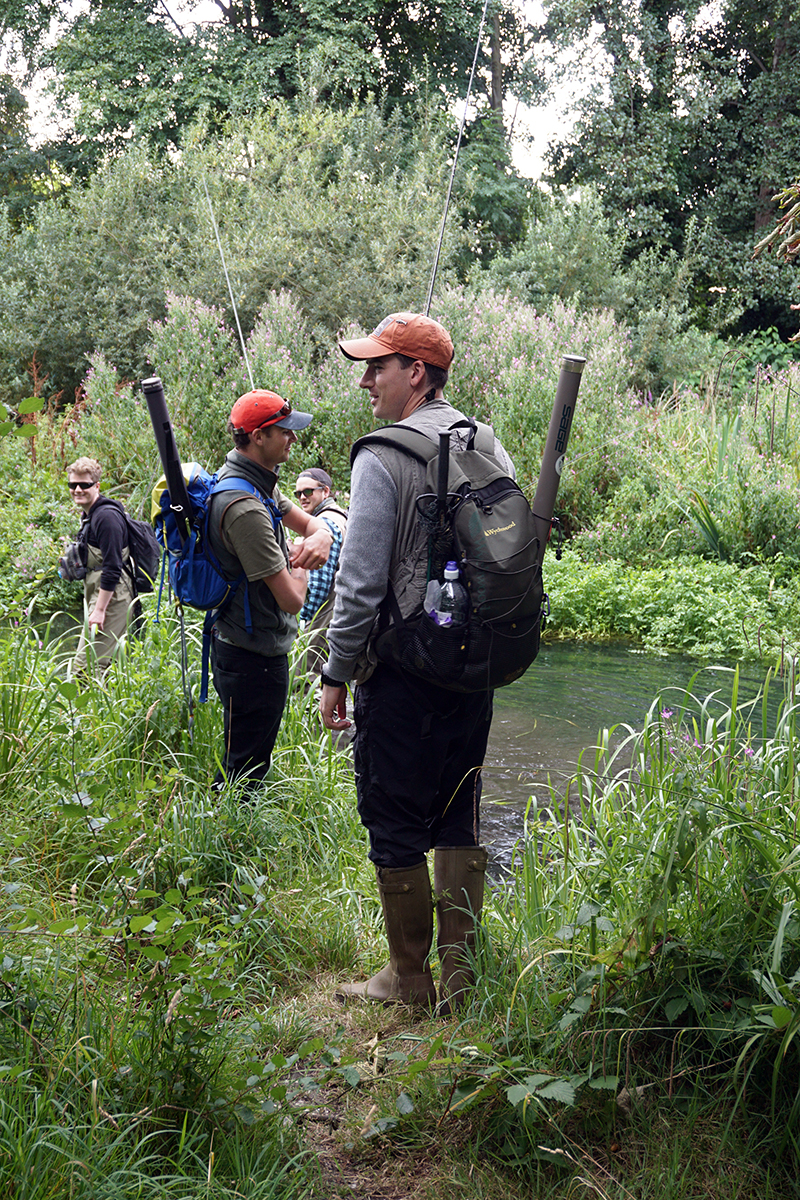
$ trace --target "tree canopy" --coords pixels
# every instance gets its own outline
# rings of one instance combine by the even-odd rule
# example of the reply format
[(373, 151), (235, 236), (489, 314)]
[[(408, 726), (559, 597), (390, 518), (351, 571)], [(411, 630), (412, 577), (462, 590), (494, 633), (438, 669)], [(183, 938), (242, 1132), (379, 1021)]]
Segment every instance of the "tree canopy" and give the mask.
[[(156, 149), (177, 147), (182, 129), (201, 115), (208, 121), (252, 110), (273, 98), (293, 99), (303, 94), (345, 106), (374, 94), (390, 107), (412, 108), (422, 87), (446, 107), (465, 95), (481, 19), (482, 4), (465, 6), (458, 0), (314, 0), (215, 0), (219, 19), (190, 25), (186, 13), (159, 0), (91, 0), (78, 11), (64, 0), (11, 0), (0, 22), (0, 33), (14, 35), (31, 68), (48, 65), (55, 73), (55, 90), (60, 107), (72, 113), (76, 133), (94, 162), (106, 150), (119, 151), (131, 137), (146, 136)], [(500, 111), (507, 88), (527, 97), (538, 84), (531, 52), (533, 31), (511, 0), (498, 0), (495, 14), (482, 39), (474, 91), (479, 107)], [(55, 29), (48, 49), (45, 31)]]
[[(99, 348), (126, 379), (150, 373), (146, 357), (150, 322), (164, 317), (168, 292), (191, 296), (230, 314), (228, 292), (204, 190), (207, 185), (244, 329), (249, 330), (269, 294), (287, 290), (312, 331), (326, 344), (341, 326), (356, 320), (373, 325), (389, 310), (424, 305), (439, 228), (446, 171), (441, 113), (421, 109), (412, 136), (398, 115), (385, 116), (375, 104), (353, 105), (348, 111), (317, 104), (300, 110), (276, 99), (244, 126), (233, 126), (214, 136), (198, 125), (175, 161), (153, 156), (136, 144), (95, 173), (89, 183), (72, 187), (61, 204), (39, 205), (26, 228), (13, 235), (7, 220), (0, 220), (3, 269), (0, 273), (0, 373), (6, 394), (27, 394), (25, 381), (33, 360), (49, 391), (70, 395), (83, 377), (89, 355)], [(447, 229), (438, 278), (442, 286), (452, 277), (457, 254), (470, 231), (461, 230), (457, 201)]]
[(548, 33), (561, 48), (594, 38), (603, 66), (582, 103), (575, 138), (556, 147), (551, 157), (551, 182), (568, 187), (592, 182), (607, 214), (627, 230), (629, 260), (654, 247), (691, 254), (694, 261), (694, 310), (700, 320), (710, 304), (709, 288), (724, 288), (737, 294), (745, 311), (744, 327), (787, 323), (783, 277), (762, 263), (752, 263), (749, 248), (774, 214), (772, 198), (781, 180), (791, 175), (800, 156), (800, 0), (724, 0), (712, 9), (696, 0), (600, 0), (552, 0), (547, 5)]

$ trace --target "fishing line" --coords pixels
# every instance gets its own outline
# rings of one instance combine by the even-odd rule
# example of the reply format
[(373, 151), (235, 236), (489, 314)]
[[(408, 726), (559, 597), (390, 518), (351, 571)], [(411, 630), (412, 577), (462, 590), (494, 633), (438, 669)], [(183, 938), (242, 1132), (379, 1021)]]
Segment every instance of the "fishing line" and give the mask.
[(251, 368), (241, 327), (237, 308), (221, 242), (220, 237), (204, 174), (202, 180), (222, 264), (229, 292), (231, 302), (236, 322), (240, 343), (250, 383), (251, 390), (255, 390)]
[(457, 140), (441, 226), (427, 299), (424, 312), (426, 316), (430, 314), (434, 285), (438, 269), (455, 174), (471, 91), (473, 83), (485, 20), (489, 0), (484, 0), (484, 4), (475, 49), (467, 92), (465, 97), (463, 111)]

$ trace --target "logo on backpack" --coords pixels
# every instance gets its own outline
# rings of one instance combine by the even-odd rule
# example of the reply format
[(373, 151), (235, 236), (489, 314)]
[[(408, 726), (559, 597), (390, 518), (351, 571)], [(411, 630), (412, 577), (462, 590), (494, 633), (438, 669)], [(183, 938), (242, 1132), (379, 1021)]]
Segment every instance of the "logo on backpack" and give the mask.
[(443, 515), (438, 445), (421, 431), (408, 427), (390, 426), (360, 438), (352, 448), (351, 463), (361, 446), (389, 445), (425, 465), (428, 490), (417, 499), (419, 521), (428, 534), (429, 592), (454, 562), (470, 602), (466, 621), (441, 624), (424, 610), (404, 620), (390, 584), (373, 645), (378, 659), (455, 692), (480, 692), (511, 684), (525, 672), (537, 656), (545, 608), (541, 567), (544, 548), (537, 537), (534, 515), (521, 489), (494, 454), (494, 434), (490, 426), (467, 422), (472, 430), (465, 450), (450, 450), (447, 467), (446, 510)]

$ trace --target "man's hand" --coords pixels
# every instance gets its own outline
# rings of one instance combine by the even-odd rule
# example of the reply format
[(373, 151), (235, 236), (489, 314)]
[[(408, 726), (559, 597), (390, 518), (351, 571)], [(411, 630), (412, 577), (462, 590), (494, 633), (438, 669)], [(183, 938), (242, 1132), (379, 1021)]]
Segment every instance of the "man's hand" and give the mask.
[(99, 588), (95, 605), (93, 610), (88, 617), (88, 623), (91, 633), (92, 627), (96, 627), (101, 633), (104, 628), (104, 622), (108, 607), (113, 597), (114, 592), (103, 588)]
[(323, 524), (321, 528), (305, 537), (290, 550), (290, 559), (292, 567), (299, 567), (309, 570), (320, 568), (327, 561), (333, 541), (333, 534), (327, 525)]
[(323, 685), (321, 695), (319, 708), (323, 724), (327, 729), (336, 730), (346, 729), (351, 727), (352, 722), (346, 718), (346, 707), (347, 689), (345, 685), (338, 687)]

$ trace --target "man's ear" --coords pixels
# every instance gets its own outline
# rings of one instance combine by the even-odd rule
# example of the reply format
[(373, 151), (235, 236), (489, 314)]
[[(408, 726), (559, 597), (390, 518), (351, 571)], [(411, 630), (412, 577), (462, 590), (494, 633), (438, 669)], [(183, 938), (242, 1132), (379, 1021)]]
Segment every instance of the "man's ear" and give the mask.
[(422, 360), (415, 360), (411, 366), (411, 372), (410, 379), (411, 385), (415, 388), (424, 384), (427, 379), (427, 370), (425, 364)]

